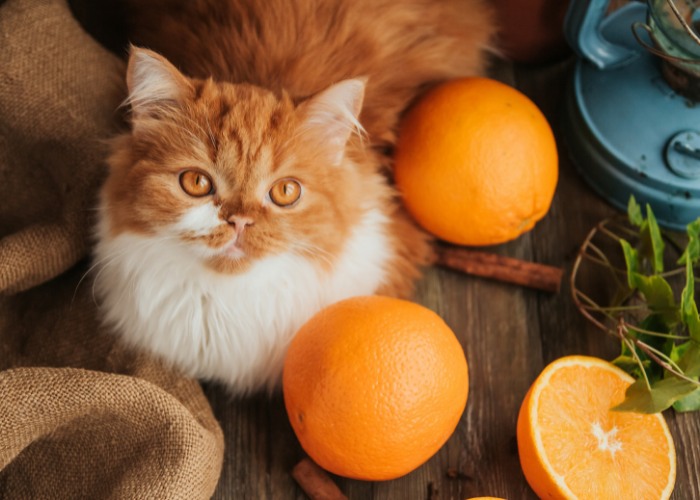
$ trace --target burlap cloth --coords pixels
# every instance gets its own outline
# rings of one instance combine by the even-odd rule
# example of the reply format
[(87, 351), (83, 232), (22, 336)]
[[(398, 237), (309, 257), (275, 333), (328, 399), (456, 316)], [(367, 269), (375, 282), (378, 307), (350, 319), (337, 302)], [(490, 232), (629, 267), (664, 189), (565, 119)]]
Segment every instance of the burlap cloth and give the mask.
[(175, 498), (192, 499), (212, 496), (219, 476), (223, 457), (223, 435), (197, 382), (178, 376), (146, 356), (127, 352), (108, 334), (101, 332), (92, 295), (91, 273), (80, 283), (86, 272), (96, 193), (105, 173), (103, 138), (110, 136), (119, 120), (115, 111), (122, 97), (123, 62), (101, 47), (76, 24), (64, 0), (0, 0), (0, 498)]

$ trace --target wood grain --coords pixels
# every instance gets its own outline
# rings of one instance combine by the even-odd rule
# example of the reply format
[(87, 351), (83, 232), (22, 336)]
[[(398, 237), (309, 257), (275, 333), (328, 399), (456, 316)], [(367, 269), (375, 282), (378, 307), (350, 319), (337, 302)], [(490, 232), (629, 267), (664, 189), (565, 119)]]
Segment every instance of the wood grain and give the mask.
[[(440, 451), (419, 469), (397, 480), (373, 483), (334, 477), (335, 482), (349, 499), (403, 499), (409, 500), (461, 499), (477, 496), (493, 496), (515, 500), (537, 498), (526, 483), (520, 468), (515, 437), (515, 425), (520, 404), (531, 383), (547, 363), (566, 354), (587, 354), (612, 359), (618, 352), (618, 342), (595, 329), (584, 320), (573, 304), (567, 279), (577, 250), (591, 227), (615, 211), (585, 185), (567, 155), (559, 130), (560, 112), (571, 63), (564, 62), (538, 68), (517, 68), (500, 62), (492, 71), (494, 77), (516, 86), (537, 103), (552, 124), (559, 145), (560, 159), (560, 178), (551, 211), (531, 232), (510, 243), (485, 249), (489, 252), (564, 268), (565, 276), (561, 292), (550, 294), (460, 274), (437, 268), (429, 269), (420, 283), (415, 299), (438, 313), (455, 332), (466, 353), (469, 364), (470, 392), (467, 408), (454, 434)], [(299, 499), (306, 498), (290, 476), (292, 468), (304, 455), (287, 421), (280, 394), (269, 397), (258, 396), (231, 402), (218, 387), (207, 387), (207, 393), (223, 426), (227, 441), (226, 455), (222, 477), (215, 499)], [(697, 414), (677, 415), (669, 413), (667, 418), (677, 445), (678, 475), (673, 500), (700, 498), (700, 419)], [(595, 276), (584, 276), (588, 281), (595, 282)]]

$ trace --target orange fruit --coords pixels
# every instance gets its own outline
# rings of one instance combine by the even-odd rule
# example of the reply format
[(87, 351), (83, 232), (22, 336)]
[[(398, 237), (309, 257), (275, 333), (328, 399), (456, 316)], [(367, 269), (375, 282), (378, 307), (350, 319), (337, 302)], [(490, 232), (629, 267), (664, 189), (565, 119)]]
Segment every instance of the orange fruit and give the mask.
[(674, 443), (662, 414), (645, 414), (613, 411), (609, 409), (623, 401), (627, 387), (633, 382), (632, 377), (613, 365), (601, 359), (583, 356), (568, 356), (556, 360), (546, 367), (532, 385), (521, 406), (517, 424), (517, 438), (521, 467), (530, 486), (542, 498), (573, 499), (598, 499), (607, 498), (630, 499), (668, 499), (675, 483), (676, 463)]
[(407, 113), (402, 122), (395, 152), (395, 180), (407, 209), (421, 226), (441, 239), (464, 245), (490, 245), (512, 240), (530, 229), (547, 213), (552, 201), (558, 177), (558, 158), (555, 140), (548, 122), (534, 103), (514, 88), (488, 78), (466, 78), (451, 81), (436, 87), (421, 98)]
[(438, 315), (423, 306), (394, 298), (373, 296), (350, 298), (327, 307), (311, 318), (294, 337), (287, 352), (283, 373), (283, 390), (286, 409), (292, 426), (303, 448), (316, 463), (330, 472), (347, 477), (366, 480), (388, 480), (407, 474), (425, 462), (440, 449), (456, 428), (466, 404), (468, 391), (468, 371), (463, 349), (451, 330)]

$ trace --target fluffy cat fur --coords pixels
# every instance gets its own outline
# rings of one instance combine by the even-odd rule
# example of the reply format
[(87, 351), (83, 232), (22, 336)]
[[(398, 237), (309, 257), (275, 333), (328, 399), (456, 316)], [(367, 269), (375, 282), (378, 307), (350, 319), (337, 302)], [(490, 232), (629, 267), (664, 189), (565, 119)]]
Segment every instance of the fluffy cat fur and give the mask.
[[(132, 130), (114, 140), (109, 174), (102, 191), (95, 258), (98, 269), (95, 285), (105, 320), (131, 345), (151, 351), (191, 376), (222, 382), (236, 394), (275, 386), (280, 376), (284, 354), (294, 332), (321, 307), (350, 296), (376, 294), (409, 297), (421, 267), (430, 261), (430, 239), (407, 218), (382, 166), (388, 163), (382, 148), (393, 142), (400, 113), (427, 86), (449, 78), (482, 72), (482, 54), (492, 34), (489, 12), (476, 0), (455, 1), (283, 0), (157, 0), (131, 4), (132, 39), (159, 52), (132, 47), (127, 73)], [(198, 197), (186, 193), (183, 177), (188, 171), (212, 190)], [(275, 186), (301, 197), (287, 206), (278, 206)]]

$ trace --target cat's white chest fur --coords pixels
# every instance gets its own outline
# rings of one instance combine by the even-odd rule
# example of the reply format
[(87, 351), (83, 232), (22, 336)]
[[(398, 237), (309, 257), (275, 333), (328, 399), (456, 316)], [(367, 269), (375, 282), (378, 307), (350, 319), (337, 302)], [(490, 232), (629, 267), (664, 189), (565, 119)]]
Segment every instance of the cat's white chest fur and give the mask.
[(288, 344), (299, 327), (321, 308), (344, 298), (375, 293), (386, 277), (386, 266), (390, 253), (386, 232), (387, 218), (377, 210), (369, 210), (355, 227), (331, 271), (322, 271), (319, 266), (299, 255), (285, 253), (265, 258), (257, 262), (245, 273), (233, 275), (219, 274), (207, 268), (184, 247), (173, 244), (171, 239), (125, 233), (114, 238), (107, 236), (108, 228), (103, 224), (96, 254), (99, 269), (95, 284), (105, 321), (129, 344), (155, 353), (190, 376), (221, 382), (238, 393), (274, 386), (278, 382)]

